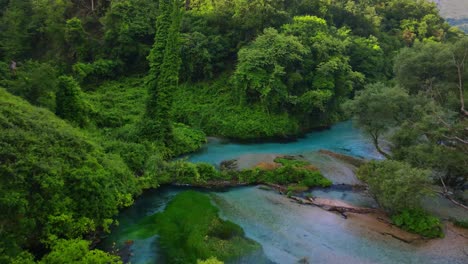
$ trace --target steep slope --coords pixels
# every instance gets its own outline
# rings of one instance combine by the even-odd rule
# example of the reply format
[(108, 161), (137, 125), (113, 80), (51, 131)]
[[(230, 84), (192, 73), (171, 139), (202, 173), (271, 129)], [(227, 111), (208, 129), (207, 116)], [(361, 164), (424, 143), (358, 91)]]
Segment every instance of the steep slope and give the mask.
[(106, 154), (99, 145), (91, 140), (79, 130), (66, 123), (47, 110), (32, 106), (25, 101), (8, 93), (4, 89), (0, 89), (0, 257), (0, 262), (7, 260), (8, 256), (14, 256), (24, 248), (40, 255), (49, 243), (59, 238), (71, 238), (80, 237), (84, 234), (91, 234), (100, 228), (107, 226), (113, 221), (109, 219), (118, 212), (118, 208), (130, 204), (133, 195), (139, 191), (136, 179), (118, 156)]

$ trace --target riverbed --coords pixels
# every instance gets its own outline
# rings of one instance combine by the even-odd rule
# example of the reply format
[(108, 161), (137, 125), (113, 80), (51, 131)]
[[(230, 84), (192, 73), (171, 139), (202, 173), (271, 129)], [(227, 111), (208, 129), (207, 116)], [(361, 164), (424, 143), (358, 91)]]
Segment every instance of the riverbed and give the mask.
[[(286, 197), (271, 191), (266, 191), (254, 186), (212, 191), (198, 189), (211, 196), (213, 202), (220, 210), (221, 217), (233, 221), (244, 229), (246, 236), (262, 244), (262, 251), (232, 261), (232, 263), (296, 263), (300, 260), (305, 260), (309, 263), (467, 263), (468, 255), (468, 235), (453, 227), (447, 227), (445, 239), (409, 244), (376, 231), (365, 218), (355, 217), (344, 218), (340, 215), (314, 207), (293, 203)], [(374, 208), (378, 205), (365, 191), (349, 188), (349, 184), (360, 184), (354, 173), (355, 167), (342, 161), (320, 154), (317, 150), (324, 149), (366, 159), (378, 159), (382, 158), (363, 134), (352, 126), (351, 121), (335, 125), (329, 130), (311, 133), (294, 142), (284, 143), (241, 144), (228, 142), (221, 140), (213, 140), (200, 151), (187, 157), (191, 162), (207, 162), (218, 166), (222, 160), (239, 158), (244, 165), (253, 164), (276, 155), (299, 155), (318, 167), (335, 185), (330, 189), (315, 189), (310, 192), (315, 196), (339, 200), (354, 205)], [(123, 211), (118, 218), (120, 225), (114, 228), (101, 246), (108, 249), (115, 243), (115, 248), (121, 248), (128, 239), (125, 235), (125, 230), (135, 224), (144, 217), (163, 210), (168, 202), (178, 193), (188, 188), (164, 187), (157, 190), (152, 190), (139, 197), (133, 206)], [(134, 240), (129, 248), (131, 263), (160, 263), (161, 253), (156, 236), (143, 240)], [(450, 246), (451, 241), (457, 245)]]

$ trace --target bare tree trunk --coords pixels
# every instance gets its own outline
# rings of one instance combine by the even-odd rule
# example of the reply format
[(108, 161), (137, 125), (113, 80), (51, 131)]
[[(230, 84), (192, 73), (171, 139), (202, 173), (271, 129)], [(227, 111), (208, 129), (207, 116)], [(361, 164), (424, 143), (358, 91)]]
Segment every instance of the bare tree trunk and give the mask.
[(94, 11), (95, 7), (94, 0), (91, 0), (91, 10)]
[(457, 84), (459, 91), (460, 102), (461, 106), (460, 110), (463, 115), (468, 116), (468, 112), (465, 108), (464, 97), (464, 90), (463, 92), (464, 86), (463, 80), (464, 66), (465, 60), (467, 56), (468, 50), (465, 50), (465, 52), (461, 61), (457, 61), (454, 53), (453, 56), (454, 63), (457, 69), (458, 79), (458, 84)]
[(377, 151), (387, 159), (390, 159), (391, 157), (391, 156), (380, 148), (379, 144), (378, 135), (371, 133), (371, 136), (373, 140), (373, 143)]
[(190, 9), (190, 5), (191, 1), (190, 0), (186, 0), (185, 3), (185, 10), (189, 10)]

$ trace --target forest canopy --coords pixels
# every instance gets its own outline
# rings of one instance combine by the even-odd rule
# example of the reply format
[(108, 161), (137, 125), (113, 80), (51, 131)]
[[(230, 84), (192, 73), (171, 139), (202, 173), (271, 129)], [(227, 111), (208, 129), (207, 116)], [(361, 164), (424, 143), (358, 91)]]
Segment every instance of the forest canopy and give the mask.
[[(350, 118), (366, 133), (387, 161), (371, 163), (360, 169), (360, 177), (368, 183), (382, 207), (393, 213), (402, 226), (414, 215), (421, 216), (418, 201), (425, 191), (418, 187), (439, 183), (444, 194), (453, 199), (447, 188), (466, 189), (468, 170), (467, 141), (468, 38), (464, 32), (448, 24), (439, 14), (436, 4), (423, 0), (127, 0), (0, 0), (0, 263), (61, 263), (61, 255), (77, 258), (76, 262), (119, 263), (118, 258), (90, 247), (99, 235), (108, 231), (120, 209), (129, 205), (145, 189), (177, 181), (177, 175), (191, 175), (189, 181), (206, 180), (207, 175), (220, 176), (211, 165), (193, 165), (183, 161), (171, 162), (172, 158), (198, 150), (206, 141), (206, 136), (217, 136), (243, 141), (285, 139), (294, 139), (314, 129), (323, 128)], [(419, 190), (411, 204), (400, 203), (410, 191)], [(437, 229), (427, 231), (432, 237), (440, 235), (438, 222), (427, 216)], [(395, 178), (408, 188), (401, 192)]]

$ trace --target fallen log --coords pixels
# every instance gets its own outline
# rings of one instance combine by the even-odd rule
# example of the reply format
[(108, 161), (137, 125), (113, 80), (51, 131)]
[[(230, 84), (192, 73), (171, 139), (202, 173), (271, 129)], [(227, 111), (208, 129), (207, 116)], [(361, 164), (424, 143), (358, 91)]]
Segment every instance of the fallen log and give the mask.
[(289, 198), (294, 201), (298, 203), (303, 204), (313, 205), (328, 211), (335, 211), (339, 213), (346, 218), (346, 213), (366, 214), (371, 213), (375, 213), (379, 211), (376, 209), (370, 208), (356, 207), (342, 202), (318, 198), (317, 199), (309, 198), (304, 199), (300, 197), (294, 196), (290, 196)]

